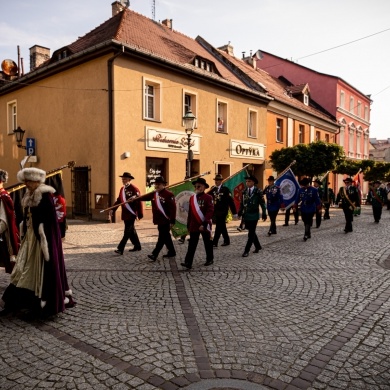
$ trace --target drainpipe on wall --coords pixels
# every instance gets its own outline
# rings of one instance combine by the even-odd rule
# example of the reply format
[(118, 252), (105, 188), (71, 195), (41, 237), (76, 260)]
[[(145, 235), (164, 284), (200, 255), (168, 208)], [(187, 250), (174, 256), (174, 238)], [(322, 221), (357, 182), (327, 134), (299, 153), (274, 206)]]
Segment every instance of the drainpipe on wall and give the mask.
[[(124, 53), (124, 46), (122, 46), (121, 51), (117, 53), (107, 61), (108, 69), (108, 98), (109, 120), (109, 160), (108, 164), (109, 184), (109, 203), (111, 206), (114, 202), (113, 194), (115, 186), (114, 167), (114, 161), (115, 157), (113, 147), (114, 149), (114, 115), (113, 84), (113, 63), (116, 58)], [(113, 222), (115, 222), (115, 214), (113, 217)]]

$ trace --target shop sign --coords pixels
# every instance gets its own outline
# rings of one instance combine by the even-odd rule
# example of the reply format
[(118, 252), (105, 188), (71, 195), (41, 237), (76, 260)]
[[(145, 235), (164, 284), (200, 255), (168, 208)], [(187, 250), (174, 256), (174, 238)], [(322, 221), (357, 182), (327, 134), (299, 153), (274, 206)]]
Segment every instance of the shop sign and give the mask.
[[(188, 138), (185, 132), (179, 132), (171, 130), (163, 129), (158, 129), (146, 127), (146, 133), (145, 138), (146, 150), (160, 150), (172, 152), (184, 153), (188, 153)], [(193, 153), (198, 155), (200, 152), (200, 136), (193, 133), (190, 138), (191, 138), (190, 146)]]
[(230, 157), (241, 158), (248, 158), (255, 159), (264, 160), (265, 150), (265, 145), (256, 143), (234, 140), (230, 140)]

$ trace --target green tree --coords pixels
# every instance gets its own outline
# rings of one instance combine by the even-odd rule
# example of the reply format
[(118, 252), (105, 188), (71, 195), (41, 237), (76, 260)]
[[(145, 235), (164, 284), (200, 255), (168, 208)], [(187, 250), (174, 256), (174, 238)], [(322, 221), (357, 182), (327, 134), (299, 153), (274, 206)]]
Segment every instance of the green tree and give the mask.
[(296, 162), (292, 168), (294, 173), (298, 176), (307, 176), (311, 178), (321, 175), (329, 171), (333, 171), (345, 158), (344, 152), (343, 148), (336, 144), (318, 141), (308, 144), (300, 144), (290, 147), (280, 149), (273, 152), (270, 157), (271, 164), (274, 170), (280, 173), (295, 160)]
[(377, 180), (384, 181), (390, 181), (390, 163), (385, 162), (381, 162), (370, 160), (367, 161), (372, 161), (372, 164), (368, 165), (365, 166), (365, 169), (363, 169), (364, 176), (364, 180), (369, 181), (373, 181)]

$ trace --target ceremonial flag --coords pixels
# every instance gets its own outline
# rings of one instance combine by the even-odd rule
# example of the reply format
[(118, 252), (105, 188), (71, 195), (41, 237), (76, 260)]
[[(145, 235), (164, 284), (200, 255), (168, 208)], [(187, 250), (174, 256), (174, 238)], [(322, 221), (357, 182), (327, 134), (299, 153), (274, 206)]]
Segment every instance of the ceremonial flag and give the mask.
[(360, 176), (361, 169), (360, 169), (357, 174), (353, 177), (353, 183), (355, 187), (357, 187), (359, 195), (360, 200), (362, 197), (361, 185)]
[(227, 187), (230, 190), (234, 200), (237, 211), (239, 210), (242, 196), (242, 193), (245, 188), (245, 177), (249, 175), (244, 167), (243, 169), (239, 171), (235, 174), (223, 181), (223, 185)]
[(294, 173), (292, 172), (291, 168), (289, 168), (275, 180), (275, 185), (279, 186), (281, 191), (285, 208), (286, 209), (290, 208), (294, 204), (298, 191), (300, 187), (298, 182), (295, 177)]
[(189, 204), (190, 197), (194, 194), (194, 187), (191, 180), (189, 180), (175, 186), (169, 187), (169, 190), (175, 195), (176, 203), (176, 221), (175, 225), (171, 229), (173, 236), (176, 238), (187, 234), (187, 221), (190, 202)]

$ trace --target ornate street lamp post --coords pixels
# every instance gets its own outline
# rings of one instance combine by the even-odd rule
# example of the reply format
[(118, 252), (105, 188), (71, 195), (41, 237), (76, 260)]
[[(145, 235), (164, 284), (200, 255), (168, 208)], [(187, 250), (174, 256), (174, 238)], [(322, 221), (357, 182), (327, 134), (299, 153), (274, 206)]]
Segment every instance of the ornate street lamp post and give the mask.
[(25, 131), (20, 128), (20, 126), (18, 126), (18, 128), (12, 131), (15, 135), (16, 139), (17, 147), (20, 148), (26, 149), (26, 147), (22, 145), (24, 135)]
[(188, 110), (183, 118), (183, 119), (186, 135), (187, 133), (187, 144), (188, 148), (187, 163), (186, 178), (190, 178), (191, 176), (191, 162), (193, 159), (193, 153), (191, 149), (191, 136), (194, 130), (194, 129), (196, 122), (196, 118), (193, 114), (191, 110)]

